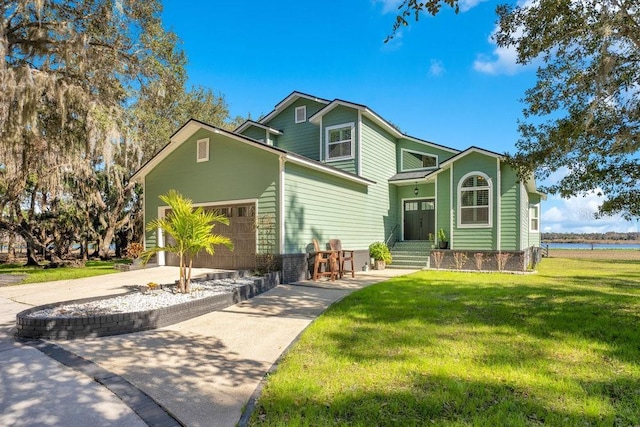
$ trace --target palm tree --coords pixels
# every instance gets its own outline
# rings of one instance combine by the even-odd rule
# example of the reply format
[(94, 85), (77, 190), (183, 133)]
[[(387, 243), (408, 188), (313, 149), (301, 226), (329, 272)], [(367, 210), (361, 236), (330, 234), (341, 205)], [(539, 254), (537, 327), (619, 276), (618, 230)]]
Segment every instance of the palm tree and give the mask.
[(189, 293), (193, 259), (200, 251), (204, 250), (211, 255), (215, 253), (214, 246), (222, 244), (233, 251), (233, 245), (230, 239), (224, 236), (213, 234), (215, 223), (229, 224), (228, 218), (215, 212), (206, 211), (201, 207), (193, 208), (192, 201), (184, 197), (175, 190), (171, 190), (165, 195), (158, 197), (170, 207), (171, 211), (163, 218), (155, 219), (147, 224), (147, 231), (153, 231), (159, 229), (173, 238), (174, 243), (165, 242), (165, 246), (161, 247), (157, 246), (144, 251), (141, 258), (145, 264), (149, 261), (150, 257), (159, 252), (164, 251), (175, 253), (180, 258), (180, 269), (179, 288), (181, 293)]

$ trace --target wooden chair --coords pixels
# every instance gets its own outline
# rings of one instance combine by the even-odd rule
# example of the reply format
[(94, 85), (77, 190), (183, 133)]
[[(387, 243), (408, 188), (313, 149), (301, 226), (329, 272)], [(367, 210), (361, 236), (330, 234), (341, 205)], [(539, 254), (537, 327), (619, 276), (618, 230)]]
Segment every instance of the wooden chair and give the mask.
[[(351, 277), (354, 278), (355, 276), (354, 259), (354, 250), (346, 250), (342, 249), (341, 241), (338, 239), (331, 239), (329, 244), (331, 249), (337, 252), (338, 257), (339, 269), (339, 277), (342, 278), (346, 272), (351, 272)], [(351, 266), (351, 269), (346, 269), (345, 263), (350, 262)]]
[[(314, 257), (313, 280), (317, 280), (321, 277), (325, 276), (329, 276), (331, 281), (335, 281), (335, 278), (339, 271), (339, 268), (337, 260), (337, 252), (332, 250), (321, 250), (317, 240), (313, 238), (314, 249), (315, 253)], [(322, 268), (324, 265), (324, 271)]]

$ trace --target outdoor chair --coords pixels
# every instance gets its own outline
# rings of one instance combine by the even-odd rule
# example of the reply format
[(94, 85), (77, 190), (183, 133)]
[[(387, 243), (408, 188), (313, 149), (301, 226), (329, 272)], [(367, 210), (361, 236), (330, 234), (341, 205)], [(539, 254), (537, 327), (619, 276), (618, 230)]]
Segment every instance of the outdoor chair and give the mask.
[[(354, 261), (354, 250), (346, 250), (342, 249), (341, 241), (338, 239), (331, 239), (329, 244), (331, 249), (337, 252), (339, 268), (339, 277), (342, 278), (346, 272), (351, 272), (351, 277), (354, 278), (355, 276)], [(350, 262), (350, 269), (346, 269), (345, 263)]]
[(339, 268), (337, 260), (337, 252), (332, 250), (321, 250), (317, 240), (313, 238), (314, 249), (315, 253), (314, 257), (313, 280), (317, 280), (321, 277), (325, 276), (329, 276), (331, 281), (335, 281), (335, 278), (338, 273)]

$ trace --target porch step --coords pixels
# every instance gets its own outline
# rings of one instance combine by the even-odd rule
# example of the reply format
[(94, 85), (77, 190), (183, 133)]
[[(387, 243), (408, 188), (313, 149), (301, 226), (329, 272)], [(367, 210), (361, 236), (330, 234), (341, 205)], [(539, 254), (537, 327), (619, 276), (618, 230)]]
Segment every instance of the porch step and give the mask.
[(432, 242), (428, 241), (407, 241), (403, 242), (397, 242), (391, 250), (392, 256), (392, 263), (388, 265), (388, 268), (405, 269), (421, 269), (427, 267), (427, 261), (430, 251)]

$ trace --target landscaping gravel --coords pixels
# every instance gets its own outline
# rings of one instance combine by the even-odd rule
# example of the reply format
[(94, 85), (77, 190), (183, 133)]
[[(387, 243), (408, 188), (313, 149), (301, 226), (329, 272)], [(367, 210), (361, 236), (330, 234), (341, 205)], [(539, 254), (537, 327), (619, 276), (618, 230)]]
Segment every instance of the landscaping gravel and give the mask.
[(191, 301), (211, 296), (233, 292), (235, 288), (245, 285), (254, 283), (255, 277), (246, 277), (238, 279), (222, 279), (199, 281), (192, 281), (191, 286), (191, 293), (186, 294), (179, 293), (176, 286), (162, 286), (162, 288), (151, 289), (145, 287), (140, 291), (105, 299), (82, 303), (68, 304), (31, 312), (27, 317), (38, 318), (64, 318), (103, 315), (118, 313), (125, 313), (151, 310)]

